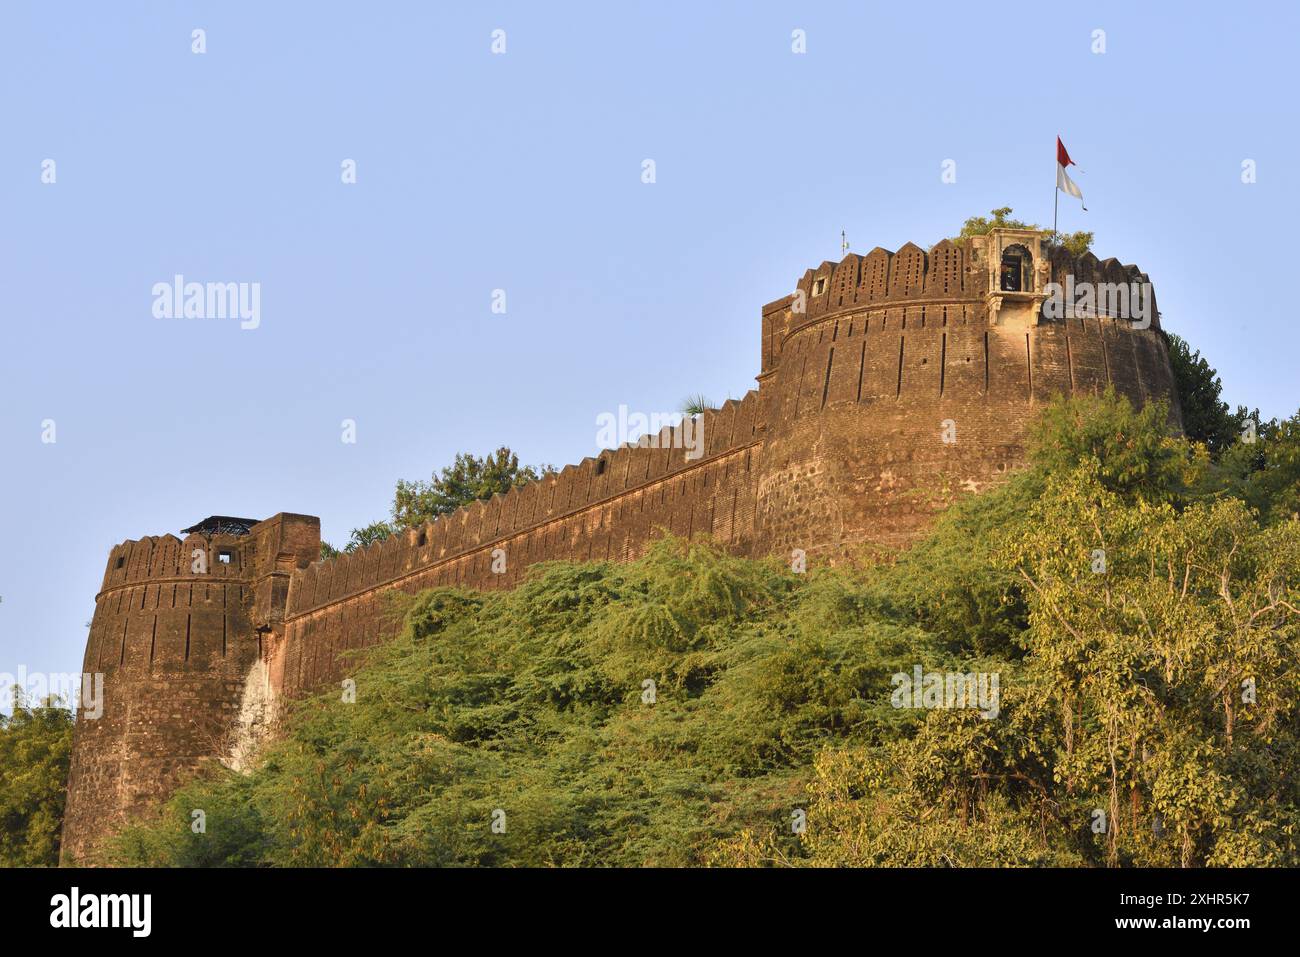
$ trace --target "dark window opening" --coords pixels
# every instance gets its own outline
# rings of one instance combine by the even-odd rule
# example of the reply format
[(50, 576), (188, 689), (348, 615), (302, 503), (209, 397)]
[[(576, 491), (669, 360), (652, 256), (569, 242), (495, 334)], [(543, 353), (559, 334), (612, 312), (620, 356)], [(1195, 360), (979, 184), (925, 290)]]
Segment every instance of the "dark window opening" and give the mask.
[(119, 569), (123, 567), (125, 560), (125, 556), (119, 556), (115, 564), (115, 568)]
[(606, 463), (605, 459), (602, 458), (597, 460), (595, 470), (595, 475), (601, 475), (605, 471)]
[(1028, 250), (1023, 245), (1015, 244), (1004, 249), (1001, 260), (1001, 274), (1000, 287), (1001, 291), (1020, 292), (1028, 290), (1030, 284), (1032, 257)]
[(417, 547), (421, 548), (426, 546), (427, 542), (427, 531), (421, 530), (418, 534)]

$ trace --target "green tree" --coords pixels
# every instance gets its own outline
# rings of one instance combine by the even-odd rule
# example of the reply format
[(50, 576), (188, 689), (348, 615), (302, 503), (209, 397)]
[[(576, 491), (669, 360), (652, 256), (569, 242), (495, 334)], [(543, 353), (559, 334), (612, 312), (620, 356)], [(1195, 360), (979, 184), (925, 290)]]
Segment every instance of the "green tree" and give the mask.
[(389, 521), (378, 520), (360, 528), (352, 529), (348, 541), (341, 550), (326, 541), (321, 542), (320, 559), (327, 560), (385, 540), (405, 528), (418, 526), (480, 499), (485, 500), (499, 492), (504, 492), (555, 472), (551, 466), (520, 466), (516, 454), (504, 447), (482, 458), (466, 453), (458, 454), (453, 465), (444, 468), (427, 482), (398, 480)]
[(1233, 471), (1237, 479), (1236, 487), (1240, 495), (1270, 523), (1300, 519), (1300, 413), (1285, 420), (1259, 423), (1257, 411), (1246, 417), (1258, 423), (1253, 442), (1248, 432), (1240, 436), (1221, 461)]
[(1123, 500), (1107, 488), (1095, 461), (1054, 477), (1005, 554), (1029, 587), (1030, 623), (1025, 640), (1058, 731), (1053, 763), (1065, 816), (1081, 824), (1098, 808), (1109, 823), (1097, 843), (1106, 863), (1157, 866), (1276, 865), (1297, 860), (1297, 784), (1292, 770), (1299, 758), (1292, 653), (1300, 630), (1300, 523), (1263, 527), (1239, 499), (1195, 503), (1180, 511), (1167, 503)]
[(398, 528), (418, 526), (478, 500), (487, 500), (497, 493), (503, 493), (555, 472), (551, 466), (521, 466), (516, 454), (505, 446), (482, 458), (469, 453), (458, 453), (453, 465), (445, 467), (428, 481), (398, 481), (391, 511), (391, 527)]
[(0, 714), (0, 866), (57, 866), (69, 766), (73, 725), (72, 713), (52, 698), (37, 706), (28, 706), (16, 687), (12, 715)]
[(1217, 373), (1199, 351), (1192, 351), (1188, 342), (1177, 334), (1166, 333), (1169, 355), (1182, 414), (1184, 431), (1189, 439), (1205, 444), (1211, 455), (1216, 458), (1240, 438), (1247, 414), (1245, 408), (1239, 408), (1235, 414), (1229, 411), (1229, 405), (1221, 399), (1222, 385)]
[(1178, 500), (1206, 465), (1184, 441), (1174, 436), (1168, 419), (1169, 409), (1165, 402), (1151, 402), (1136, 411), (1129, 400), (1109, 387), (1102, 396), (1061, 399), (1049, 405), (1031, 431), (1030, 461), (1045, 474), (1069, 474), (1082, 463), (1096, 462), (1098, 479), (1106, 489), (1130, 501), (1138, 499), (1154, 502)]

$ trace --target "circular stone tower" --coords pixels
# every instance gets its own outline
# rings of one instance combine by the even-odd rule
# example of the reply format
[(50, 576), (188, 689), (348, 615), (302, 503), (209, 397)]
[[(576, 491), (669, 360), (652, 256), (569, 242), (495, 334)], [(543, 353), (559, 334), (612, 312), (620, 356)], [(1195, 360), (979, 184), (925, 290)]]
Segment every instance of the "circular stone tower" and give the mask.
[(258, 661), (265, 638), (279, 625), (289, 573), (314, 558), (319, 550), (319, 520), (305, 516), (278, 515), (264, 522), (215, 515), (184, 531), (184, 540), (168, 535), (125, 542), (111, 550), (84, 655), (82, 692), (74, 734), (61, 853), (63, 864), (93, 863), (99, 843), (125, 820), (156, 808), (182, 780), (207, 760), (219, 760), (230, 752), (247, 678)]
[(765, 307), (761, 392), (767, 398), (765, 442), (757, 477), (755, 526), (759, 552), (835, 553), (861, 542), (896, 548), (913, 540), (958, 493), (981, 491), (1024, 461), (1026, 433), (1033, 416), (1057, 394), (1097, 393), (1109, 385), (1139, 404), (1156, 397), (1170, 400), (1172, 417), (1180, 424), (1168, 356), (1148, 278), (1137, 267), (1048, 247), (1036, 230), (997, 229), (984, 236), (941, 242), (927, 252), (909, 242), (895, 254), (881, 248), (806, 272), (794, 294)]

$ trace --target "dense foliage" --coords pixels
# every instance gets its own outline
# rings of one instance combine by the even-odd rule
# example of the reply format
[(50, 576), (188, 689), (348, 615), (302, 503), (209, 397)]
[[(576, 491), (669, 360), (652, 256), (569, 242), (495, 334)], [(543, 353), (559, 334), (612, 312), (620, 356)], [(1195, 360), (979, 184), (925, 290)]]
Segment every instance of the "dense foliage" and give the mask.
[[(355, 704), (333, 691), (299, 704), (256, 772), (205, 777), (180, 790), (157, 820), (122, 833), (112, 849), (119, 862), (175, 865), (1300, 865), (1300, 756), (1296, 655), (1300, 624), (1300, 444), (1297, 420), (1273, 424), (1254, 442), (1212, 458), (1204, 445), (1168, 434), (1163, 407), (1134, 411), (1123, 398), (1058, 401), (1042, 419), (1030, 465), (998, 488), (954, 505), (928, 538), (892, 561), (795, 572), (776, 560), (737, 559), (705, 544), (663, 540), (635, 563), (546, 563), (513, 592), (479, 593), (442, 588), (406, 598), (402, 632), (357, 666)], [(922, 670), (999, 676), (997, 716), (968, 708), (894, 707), (894, 676)], [(191, 810), (205, 810), (206, 831), (193, 832)]]
[(52, 699), (36, 706), (29, 705), (16, 688), (11, 715), (0, 714), (0, 866), (54, 866), (57, 862), (69, 764), (73, 724), (71, 712)]
[[(1188, 438), (1205, 444), (1209, 452), (1216, 457), (1234, 445), (1241, 437), (1250, 413), (1242, 406), (1234, 414), (1221, 398), (1222, 386), (1218, 375), (1199, 351), (1193, 351), (1188, 342), (1176, 334), (1166, 333), (1170, 361), (1179, 398), (1185, 434)], [(1258, 424), (1258, 412), (1253, 417)]]

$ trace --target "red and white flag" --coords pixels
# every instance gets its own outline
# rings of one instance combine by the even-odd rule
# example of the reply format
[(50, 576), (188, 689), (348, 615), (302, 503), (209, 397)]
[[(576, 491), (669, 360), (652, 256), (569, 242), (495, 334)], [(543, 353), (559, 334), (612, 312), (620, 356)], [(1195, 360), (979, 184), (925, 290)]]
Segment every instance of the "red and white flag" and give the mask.
[(1058, 162), (1057, 179), (1057, 188), (1079, 199), (1084, 212), (1087, 206), (1083, 206), (1083, 198), (1080, 189), (1069, 177), (1066, 172), (1066, 166), (1075, 165), (1069, 156), (1059, 136), (1057, 140), (1057, 158)]

